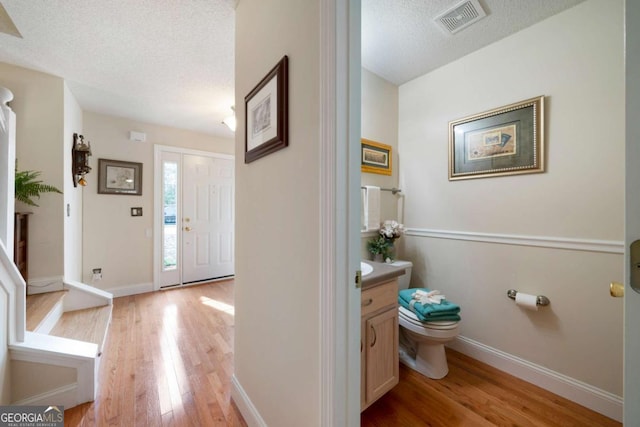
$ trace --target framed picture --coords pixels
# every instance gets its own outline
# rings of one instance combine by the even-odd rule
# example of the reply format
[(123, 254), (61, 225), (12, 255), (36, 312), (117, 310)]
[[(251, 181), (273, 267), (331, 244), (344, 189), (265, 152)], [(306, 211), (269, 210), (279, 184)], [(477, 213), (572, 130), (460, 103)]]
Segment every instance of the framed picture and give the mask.
[(288, 146), (288, 57), (284, 56), (278, 63), (258, 84), (245, 98), (245, 163), (250, 163), (262, 157)]
[(98, 172), (98, 194), (142, 195), (142, 163), (103, 159), (99, 159)]
[(392, 147), (388, 145), (365, 139), (361, 139), (361, 171), (363, 172), (387, 175), (392, 175)]
[(454, 180), (544, 172), (544, 95), (472, 116), (449, 122), (449, 180)]

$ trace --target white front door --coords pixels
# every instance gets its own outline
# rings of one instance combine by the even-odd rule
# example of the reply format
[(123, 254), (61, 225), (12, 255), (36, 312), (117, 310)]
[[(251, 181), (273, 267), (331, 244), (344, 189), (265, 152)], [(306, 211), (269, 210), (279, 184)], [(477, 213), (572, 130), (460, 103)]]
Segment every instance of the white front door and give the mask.
[(167, 147), (157, 146), (155, 166), (156, 228), (154, 276), (154, 289), (200, 282), (232, 276), (234, 271), (234, 160), (231, 156)]
[(234, 188), (233, 184), (234, 160), (191, 155), (183, 155), (182, 233), (183, 249), (183, 284), (230, 276), (234, 273), (233, 254), (234, 208)]
[(630, 264), (629, 246), (634, 241), (640, 239), (640, 119), (640, 60), (640, 3), (636, 0), (626, 0), (625, 12), (626, 18), (625, 32), (626, 92), (626, 165), (625, 169), (626, 179), (625, 222), (625, 255), (624, 354), (624, 426), (640, 426), (640, 289), (634, 291), (631, 286), (630, 278), (632, 269), (638, 271), (640, 266)]

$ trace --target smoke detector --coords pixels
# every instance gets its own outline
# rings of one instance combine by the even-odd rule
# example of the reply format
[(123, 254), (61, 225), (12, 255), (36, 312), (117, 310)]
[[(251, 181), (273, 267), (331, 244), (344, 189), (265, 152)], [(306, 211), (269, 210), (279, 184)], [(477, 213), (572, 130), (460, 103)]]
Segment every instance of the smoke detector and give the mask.
[(443, 12), (433, 19), (449, 34), (454, 34), (485, 17), (486, 14), (478, 0), (464, 0)]

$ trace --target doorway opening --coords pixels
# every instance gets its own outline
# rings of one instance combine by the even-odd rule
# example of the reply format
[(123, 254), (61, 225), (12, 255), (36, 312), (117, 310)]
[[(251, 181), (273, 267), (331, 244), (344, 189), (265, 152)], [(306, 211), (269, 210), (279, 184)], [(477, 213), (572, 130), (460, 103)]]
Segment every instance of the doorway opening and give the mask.
[(155, 229), (154, 250), (154, 290), (228, 278), (234, 276), (234, 157), (229, 155), (162, 146), (155, 146), (155, 200), (154, 219)]

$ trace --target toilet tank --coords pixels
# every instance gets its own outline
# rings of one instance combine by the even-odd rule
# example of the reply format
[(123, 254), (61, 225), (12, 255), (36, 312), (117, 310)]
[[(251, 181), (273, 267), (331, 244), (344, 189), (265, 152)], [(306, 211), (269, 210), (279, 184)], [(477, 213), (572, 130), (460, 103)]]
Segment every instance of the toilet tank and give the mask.
[(398, 277), (398, 286), (399, 290), (408, 289), (410, 285), (412, 268), (413, 264), (409, 261), (397, 260), (390, 264), (391, 265), (396, 267), (400, 267), (405, 269), (405, 274)]

